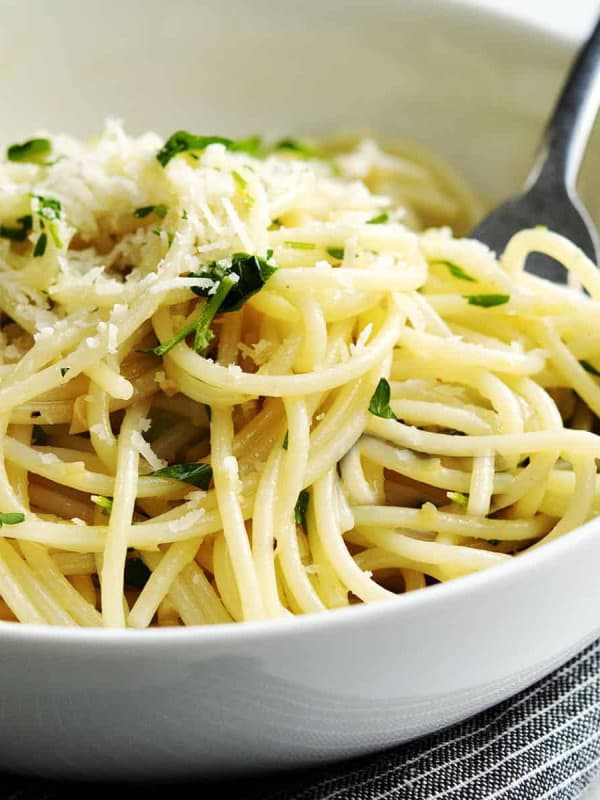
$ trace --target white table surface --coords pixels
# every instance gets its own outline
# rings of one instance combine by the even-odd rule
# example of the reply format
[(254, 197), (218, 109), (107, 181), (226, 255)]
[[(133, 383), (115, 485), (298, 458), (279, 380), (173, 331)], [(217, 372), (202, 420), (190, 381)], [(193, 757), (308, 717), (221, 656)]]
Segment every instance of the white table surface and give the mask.
[[(600, 0), (532, 0), (461, 0), (474, 6), (491, 8), (529, 21), (575, 40), (582, 40), (593, 25), (600, 11)], [(600, 778), (597, 778), (584, 794), (582, 800), (600, 800)]]

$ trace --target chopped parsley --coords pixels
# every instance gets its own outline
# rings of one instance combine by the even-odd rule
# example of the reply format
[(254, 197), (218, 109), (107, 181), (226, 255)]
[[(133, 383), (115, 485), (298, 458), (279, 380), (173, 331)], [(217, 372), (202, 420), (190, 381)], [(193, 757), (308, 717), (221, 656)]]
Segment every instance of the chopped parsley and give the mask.
[(331, 156), (308, 143), (297, 139), (287, 137), (279, 140), (273, 144), (272, 149), (275, 152), (287, 152), (299, 158), (309, 159), (321, 161), (327, 163), (335, 176), (340, 174), (340, 169)]
[(390, 386), (388, 382), (385, 378), (381, 378), (371, 399), (368, 409), (370, 413), (381, 418), (388, 419), (392, 419), (396, 420), (397, 418), (390, 406)]
[(155, 205), (151, 205), (140, 207), (135, 209), (133, 213), (135, 217), (140, 218), (144, 218), (150, 215), (150, 214), (154, 214), (163, 220), (166, 217), (168, 210), (167, 206), (164, 204), (157, 204)]
[(592, 364), (585, 360), (579, 360), (579, 363), (584, 370), (590, 374), (596, 377), (600, 377), (600, 372)]
[(261, 139), (255, 136), (236, 141), (225, 137), (217, 136), (201, 136), (192, 134), (184, 130), (180, 130), (171, 135), (156, 155), (157, 160), (164, 167), (177, 155), (187, 152), (192, 153), (203, 150), (211, 144), (223, 144), (227, 149), (237, 152), (244, 152), (253, 156), (261, 149)]
[(12, 525), (22, 523), (25, 519), (25, 515), (22, 513), (0, 513), (0, 528), (4, 525)]
[(384, 212), (380, 214), (368, 220), (367, 219), (367, 224), (383, 224), (389, 222), (389, 217), (388, 213)]
[(345, 252), (343, 248), (339, 248), (331, 247), (326, 250), (327, 254), (333, 258), (339, 260), (343, 260)]
[(55, 221), (61, 218), (62, 208), (60, 201), (53, 198), (46, 197), (39, 195), (33, 195), (31, 196), (38, 200), (39, 205), (37, 211), (38, 216), (49, 221)]
[(16, 162), (20, 162), (39, 163), (41, 159), (50, 154), (51, 148), (51, 144), (50, 140), (43, 138), (34, 138), (23, 143), (19, 143), (9, 146), (6, 152), (6, 157), (9, 161)]
[(306, 529), (306, 515), (310, 496), (307, 489), (303, 489), (300, 493), (297, 500), (294, 511), (295, 524), (301, 526)]
[(233, 143), (231, 139), (218, 136), (200, 136), (192, 134), (183, 130), (180, 130), (171, 135), (157, 154), (156, 157), (160, 164), (164, 167), (176, 156), (184, 152), (201, 151), (211, 144), (218, 143), (230, 148)]
[(455, 503), (461, 506), (467, 506), (468, 502), (468, 495), (459, 492), (449, 491), (446, 494), (449, 499)]
[[(231, 264), (222, 261), (214, 262), (201, 269), (198, 273), (194, 273), (192, 277), (208, 278), (215, 282), (221, 282), (227, 275), (233, 275), (238, 278), (233, 288), (221, 305), (220, 311), (225, 312), (239, 310), (247, 300), (261, 289), (278, 267), (269, 263), (273, 251), (268, 251), (265, 258), (244, 253), (237, 253), (232, 256)], [(209, 290), (202, 287), (193, 287), (192, 290), (196, 295), (209, 297)]]
[(178, 480), (192, 485), (202, 489), (207, 490), (212, 478), (212, 468), (209, 464), (201, 463), (193, 463), (189, 464), (177, 464), (171, 465), (150, 473), (151, 477), (163, 477)]
[(287, 451), (288, 450), (289, 442), (289, 431), (286, 431), (284, 439), (282, 444), (282, 448)]
[(46, 232), (42, 232), (38, 238), (35, 245), (33, 252), (33, 257), (40, 257), (44, 255), (46, 251), (47, 244), (48, 238)]
[(152, 573), (140, 557), (128, 557), (125, 562), (124, 579), (125, 585), (135, 588), (143, 589)]
[(510, 299), (510, 295), (502, 294), (477, 294), (475, 295), (466, 295), (464, 296), (470, 305), (479, 306), (479, 307), (488, 308), (508, 303)]
[(235, 152), (242, 152), (255, 157), (261, 154), (262, 146), (262, 137), (255, 135), (243, 139), (237, 140), (231, 143), (228, 148), (229, 149)]
[(238, 171), (234, 170), (231, 174), (247, 206), (251, 207), (254, 203), (254, 199), (248, 191), (248, 182)]
[(0, 224), (0, 238), (5, 238), (12, 241), (21, 242), (25, 241), (32, 229), (33, 223), (33, 218), (31, 214), (29, 214), (18, 218), (16, 221), (16, 226), (11, 226)]
[(228, 294), (239, 279), (236, 274), (228, 274), (221, 280), (215, 293), (204, 306), (199, 316), (188, 324), (183, 326), (178, 333), (170, 339), (149, 351), (160, 357), (164, 356), (175, 346), (193, 332), (194, 338), (193, 349), (199, 353), (204, 353), (214, 335), (210, 329), (211, 324)]
[(437, 259), (431, 263), (437, 264), (441, 264), (445, 266), (453, 277), (464, 281), (473, 282), (477, 282), (476, 279), (464, 270), (458, 265), (448, 260), (442, 259)]
[(101, 510), (103, 515), (107, 515), (111, 514), (113, 502), (112, 498), (96, 495), (91, 495), (90, 498), (91, 502), (98, 506)]
[(273, 149), (276, 151), (287, 151), (304, 158), (322, 160), (326, 158), (324, 154), (309, 144), (293, 138), (282, 138), (273, 145)]
[[(38, 201), (38, 207), (35, 213), (40, 218), (42, 230), (47, 225), (51, 236), (56, 247), (61, 249), (62, 245), (58, 232), (56, 222), (61, 218), (62, 208), (60, 201), (53, 198), (36, 195), (30, 195)], [(46, 243), (39, 246), (44, 248), (40, 256), (45, 252)]]
[(67, 367), (62, 367), (60, 368), (61, 376), (64, 378), (69, 371), (69, 368)]
[(233, 170), (231, 174), (237, 186), (243, 191), (247, 189), (248, 184), (245, 178), (237, 171)]

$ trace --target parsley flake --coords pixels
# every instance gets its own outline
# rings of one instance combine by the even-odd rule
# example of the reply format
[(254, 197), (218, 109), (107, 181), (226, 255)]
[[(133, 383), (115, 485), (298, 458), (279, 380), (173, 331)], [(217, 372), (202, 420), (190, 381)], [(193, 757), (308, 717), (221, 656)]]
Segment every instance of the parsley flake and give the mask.
[(380, 214), (368, 220), (367, 219), (367, 224), (383, 224), (389, 222), (389, 214), (385, 212)]
[(369, 413), (384, 419), (391, 419), (398, 420), (390, 406), (390, 386), (388, 382), (385, 378), (381, 378), (371, 399), (368, 409)]
[(178, 480), (192, 485), (202, 489), (207, 490), (211, 481), (213, 472), (212, 468), (209, 464), (201, 463), (193, 463), (189, 464), (174, 464), (150, 473), (151, 477), (163, 477)]
[(163, 219), (166, 217), (168, 210), (167, 206), (164, 204), (157, 204), (155, 205), (151, 205), (140, 207), (134, 210), (133, 215), (138, 218), (144, 218), (148, 216), (153, 213), (160, 218)]
[[(247, 300), (261, 289), (278, 267), (268, 263), (273, 251), (268, 251), (265, 258), (244, 253), (237, 253), (232, 256), (231, 265), (225, 265), (221, 262), (212, 262), (191, 277), (210, 278), (214, 283), (222, 281), (224, 277), (231, 274), (237, 276), (238, 279), (231, 291), (221, 305), (220, 310), (224, 312), (239, 310)], [(209, 290), (203, 287), (193, 287), (192, 290), (196, 295), (209, 297)]]
[(306, 515), (310, 496), (307, 489), (303, 489), (300, 493), (297, 500), (294, 511), (294, 516), (296, 525), (301, 526), (306, 530)]
[(23, 143), (19, 143), (9, 146), (6, 152), (6, 157), (9, 161), (18, 162), (39, 163), (42, 158), (50, 154), (51, 148), (51, 141), (45, 138), (34, 138)]
[(441, 264), (445, 266), (453, 277), (464, 281), (473, 282), (477, 282), (477, 280), (469, 274), (458, 265), (448, 260), (442, 259), (437, 259), (431, 263), (437, 264)]
[(488, 308), (508, 303), (510, 299), (510, 295), (502, 294), (478, 294), (474, 295), (465, 295), (464, 297), (468, 302), (471, 305)]
[(40, 257), (44, 255), (46, 250), (48, 238), (46, 232), (42, 232), (38, 238), (35, 245), (33, 253), (33, 257)]
[(91, 502), (98, 506), (101, 510), (102, 514), (107, 516), (111, 513), (112, 509), (113, 502), (112, 498), (96, 495), (91, 495), (90, 498)]
[(448, 499), (461, 506), (468, 506), (468, 495), (459, 492), (449, 491), (445, 494), (447, 494)]
[(12, 241), (21, 242), (25, 241), (32, 229), (33, 223), (33, 218), (31, 214), (29, 214), (18, 218), (16, 221), (16, 227), (0, 224), (0, 238), (5, 238)]
[(0, 528), (4, 525), (12, 525), (22, 523), (25, 519), (25, 515), (22, 513), (0, 513)]

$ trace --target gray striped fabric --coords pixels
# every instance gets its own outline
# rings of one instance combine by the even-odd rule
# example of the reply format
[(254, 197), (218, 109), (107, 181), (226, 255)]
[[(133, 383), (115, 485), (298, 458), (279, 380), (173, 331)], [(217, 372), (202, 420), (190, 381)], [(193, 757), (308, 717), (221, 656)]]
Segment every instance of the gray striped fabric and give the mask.
[[(576, 800), (600, 768), (600, 643), (599, 639), (560, 669), (522, 693), (467, 721), (439, 733), (370, 757), (303, 772), (217, 784), (180, 784), (175, 791), (185, 799), (190, 791), (207, 798), (231, 797), (239, 800), (419, 800)], [(81, 796), (89, 787), (42, 782), (3, 776), (1, 800), (52, 800)], [(128, 797), (147, 795), (148, 787), (127, 786)], [(175, 789), (163, 784), (157, 791), (170, 795)]]

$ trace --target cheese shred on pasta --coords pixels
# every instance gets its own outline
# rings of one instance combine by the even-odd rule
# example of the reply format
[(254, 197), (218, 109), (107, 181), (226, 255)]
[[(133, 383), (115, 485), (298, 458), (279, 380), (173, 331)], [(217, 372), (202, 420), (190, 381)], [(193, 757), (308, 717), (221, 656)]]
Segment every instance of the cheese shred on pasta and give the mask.
[[(277, 618), (381, 600), (506, 562), (583, 524), (600, 512), (598, 417), (600, 413), (600, 273), (581, 251), (544, 228), (520, 231), (499, 257), (464, 236), (482, 210), (448, 168), (416, 150), (364, 140), (332, 141), (315, 150), (290, 139), (273, 145), (178, 133), (166, 143), (153, 133), (132, 139), (112, 120), (98, 139), (87, 144), (61, 135), (9, 148), (0, 175), (0, 619), (40, 624), (122, 627), (202, 625)], [(530, 252), (547, 252), (570, 272), (569, 288), (552, 285), (523, 271)]]

